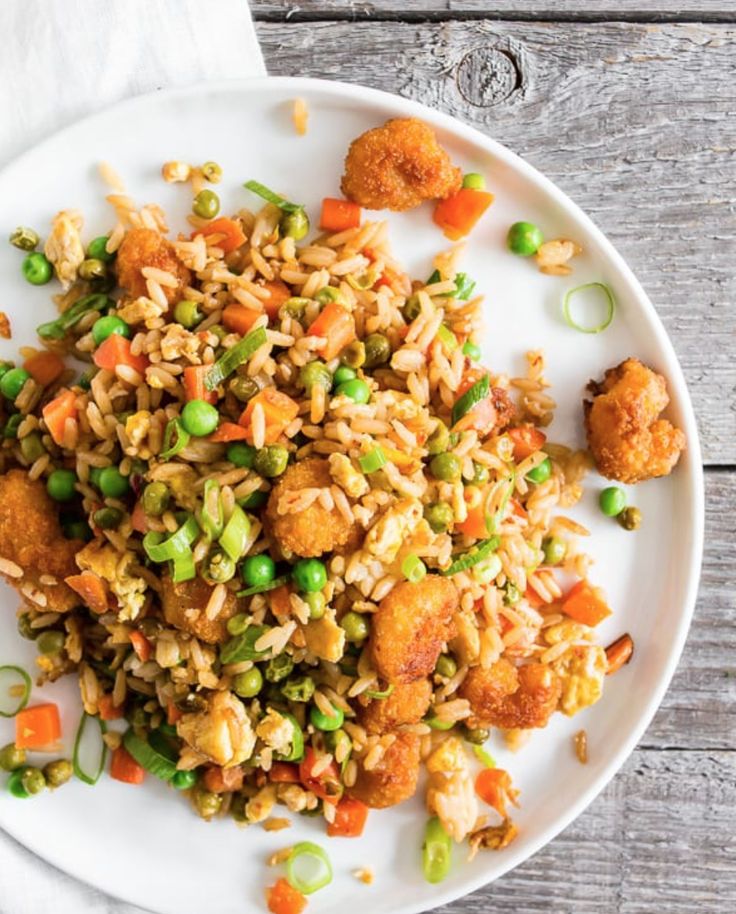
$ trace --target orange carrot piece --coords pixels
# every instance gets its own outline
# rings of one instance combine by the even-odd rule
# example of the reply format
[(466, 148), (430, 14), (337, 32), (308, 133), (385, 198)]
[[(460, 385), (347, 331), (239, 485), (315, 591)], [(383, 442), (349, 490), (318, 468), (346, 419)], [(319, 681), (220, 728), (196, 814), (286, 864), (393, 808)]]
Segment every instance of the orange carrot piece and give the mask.
[(319, 351), (325, 360), (329, 360), (335, 357), (350, 343), (356, 338), (354, 315), (338, 302), (329, 302), (310, 326), (307, 331), (307, 335), (311, 336), (324, 337), (326, 341)]
[(479, 773), (475, 782), (475, 792), (485, 802), (496, 810), (502, 817), (506, 818), (506, 803), (510, 802), (516, 805), (516, 798), (519, 792), (513, 788), (511, 778), (507, 771), (497, 768), (486, 768)]
[(24, 369), (30, 373), (33, 378), (39, 385), (44, 386), (50, 384), (54, 381), (63, 373), (65, 366), (63, 361), (59, 355), (50, 351), (43, 351), (33, 355), (26, 359), (23, 365)]
[(210, 391), (206, 389), (204, 382), (205, 377), (211, 369), (209, 365), (187, 366), (183, 372), (183, 383), (186, 400), (202, 400), (213, 405), (217, 400), (217, 394), (216, 390)]
[(524, 459), (537, 451), (543, 446), (546, 441), (546, 435), (534, 426), (529, 425), (525, 425), (509, 429), (507, 433), (514, 446), (513, 453), (515, 460), (520, 461)]
[(282, 762), (274, 762), (269, 771), (269, 779), (275, 783), (300, 783), (299, 769), (298, 765)]
[(291, 612), (290, 596), (291, 590), (288, 584), (284, 584), (269, 591), (268, 598), (271, 610), (274, 615), (278, 617), (288, 616)]
[(169, 701), (167, 705), (167, 723), (170, 725), (175, 725), (180, 720), (183, 715), (181, 711), (176, 706), (173, 701)]
[(494, 195), (488, 192), (469, 188), (462, 188), (454, 194), (444, 200), (438, 202), (434, 211), (433, 220), (443, 231), (445, 236), (453, 240), (458, 240), (468, 234), (494, 200)]
[(545, 605), (543, 599), (529, 586), (527, 586), (524, 596), (532, 608), (537, 609), (544, 605)]
[(65, 578), (65, 583), (81, 597), (85, 605), (94, 612), (101, 614), (107, 612), (109, 608), (108, 593), (107, 585), (98, 575), (86, 569), (79, 574)]
[(248, 403), (239, 420), (239, 424), (245, 428), (247, 432), (246, 440), (253, 445), (252, 415), (258, 403), (262, 406), (265, 417), (265, 444), (272, 444), (276, 442), (286, 428), (298, 415), (299, 405), (287, 395), (279, 391), (274, 387), (266, 387), (253, 397)]
[(228, 442), (246, 440), (248, 436), (248, 432), (241, 425), (230, 422), (222, 421), (218, 427), (206, 440), (216, 443), (224, 443)]
[(589, 626), (595, 626), (612, 614), (599, 588), (595, 588), (587, 580), (581, 580), (573, 586), (566, 596), (562, 606), (562, 611), (576, 621)]
[(250, 330), (257, 319), (261, 316), (263, 312), (255, 309), (249, 308), (241, 304), (237, 304), (233, 303), (226, 306), (222, 313), (222, 322), (225, 327), (232, 332), (245, 336)]
[(65, 422), (67, 418), (77, 419), (78, 414), (76, 403), (77, 395), (68, 389), (62, 389), (55, 398), (43, 407), (42, 414), (47, 428), (55, 443), (59, 445), (63, 444)]
[(229, 253), (241, 246), (245, 242), (246, 237), (239, 222), (226, 217), (220, 217), (195, 230), (192, 234), (193, 239), (197, 234), (210, 235), (223, 235), (224, 237), (216, 242), (216, 246), (222, 249), (225, 253)]
[(627, 632), (611, 644), (605, 649), (607, 660), (607, 674), (610, 675), (616, 672), (623, 666), (629, 663), (632, 658), (634, 650), (634, 645), (633, 640)]
[(124, 707), (115, 705), (111, 694), (103, 694), (98, 700), (98, 708), (100, 720), (109, 721), (119, 719), (124, 716)]
[(357, 837), (361, 836), (367, 820), (369, 809), (367, 805), (356, 799), (349, 797), (341, 799), (335, 808), (335, 820), (327, 825), (327, 835), (333, 837)]
[(97, 367), (112, 371), (120, 364), (132, 368), (142, 375), (150, 362), (145, 355), (134, 355), (131, 350), (131, 341), (119, 334), (112, 334), (104, 340), (96, 350), (93, 356), (94, 363)]
[(132, 631), (129, 636), (132, 647), (138, 658), (143, 662), (148, 661), (152, 654), (152, 646), (150, 641), (140, 632), (136, 631)]
[(270, 320), (274, 320), (277, 316), (280, 308), (292, 295), (291, 291), (287, 285), (281, 280), (266, 281), (262, 284), (264, 289), (268, 290), (270, 294), (269, 298), (263, 301), (265, 311), (268, 315)]
[(137, 501), (131, 514), (131, 525), (133, 530), (142, 534), (148, 533), (148, 524), (147, 517), (143, 508), (141, 501)]
[(113, 779), (120, 781), (124, 783), (137, 785), (143, 783), (145, 776), (145, 769), (136, 762), (124, 746), (120, 745), (113, 751), (111, 760), (110, 775)]
[(271, 914), (302, 914), (307, 904), (307, 900), (305, 896), (290, 885), (284, 877), (278, 879), (276, 883), (267, 889), (267, 905)]
[(359, 227), (361, 219), (361, 209), (358, 204), (347, 200), (327, 197), (323, 199), (319, 226), (322, 230), (335, 233)]
[(206, 790), (215, 793), (221, 793), (239, 790), (243, 787), (244, 771), (242, 767), (223, 768), (219, 766), (214, 765), (206, 767), (202, 779), (202, 783)]
[(488, 487), (484, 487), (481, 491), (481, 498), (477, 505), (473, 507), (468, 507), (466, 520), (461, 523), (455, 525), (454, 530), (477, 539), (485, 539), (490, 535), (486, 523), (485, 503)]
[(15, 744), (17, 748), (41, 751), (47, 750), (54, 751), (55, 745), (61, 737), (61, 727), (58, 706), (53, 703), (45, 703), (25, 708), (18, 713), (15, 718), (16, 731)]

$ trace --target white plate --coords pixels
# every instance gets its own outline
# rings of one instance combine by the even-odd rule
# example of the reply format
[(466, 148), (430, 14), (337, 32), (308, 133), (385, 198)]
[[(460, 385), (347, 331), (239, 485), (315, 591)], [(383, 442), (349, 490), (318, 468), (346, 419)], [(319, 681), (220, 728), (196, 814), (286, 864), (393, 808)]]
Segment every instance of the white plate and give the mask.
[[(90, 239), (113, 225), (95, 163), (107, 159), (119, 170), (137, 201), (162, 203), (178, 229), (187, 209), (187, 192), (159, 180), (160, 163), (173, 158), (194, 162), (216, 159), (224, 168), (225, 180), (218, 188), (225, 213), (256, 202), (241, 186), (252, 177), (308, 205), (313, 216), (323, 195), (338, 195), (343, 156), (352, 137), (392, 116), (415, 115), (431, 123), (462, 170), (484, 172), (497, 200), (471, 237), (464, 266), (488, 297), (484, 358), (496, 370), (522, 373), (525, 350), (544, 346), (557, 409), (552, 440), (582, 444), (580, 403), (586, 382), (629, 355), (636, 355), (666, 375), (673, 403), (669, 414), (685, 430), (690, 448), (671, 477), (637, 486), (630, 497), (643, 510), (644, 526), (632, 535), (599, 513), (595, 499), (603, 481), (593, 475), (573, 515), (592, 530), (590, 552), (598, 559), (591, 575), (607, 592), (616, 613), (599, 628), (604, 644), (628, 630), (636, 643), (635, 660), (610, 680), (600, 703), (571, 720), (559, 715), (517, 755), (509, 755), (495, 738), (491, 749), (522, 790), (518, 840), (502, 852), (484, 852), (468, 865), (460, 848), (450, 878), (435, 888), (421, 879), (420, 848), (425, 817), (419, 798), (390, 811), (372, 813), (363, 839), (325, 841), (322, 822), (300, 818), (289, 832), (266, 834), (258, 827), (240, 831), (231, 821), (201, 822), (169, 788), (151, 778), (139, 789), (103, 778), (94, 790), (78, 782), (24, 803), (0, 793), (0, 825), (32, 850), (65, 871), (117, 897), (164, 914), (198, 914), (215, 906), (221, 914), (263, 910), (263, 889), (275, 876), (263, 863), (270, 852), (303, 837), (329, 844), (336, 876), (333, 886), (309, 899), (313, 912), (418, 912), (448, 902), (500, 876), (546, 844), (590, 803), (628, 756), (646, 728), (670, 680), (686, 636), (696, 593), (702, 545), (703, 500), (700, 450), (692, 408), (676, 356), (651, 303), (619, 255), (592, 222), (550, 182), (512, 153), (473, 129), (415, 103), (370, 89), (313, 80), (269, 79), (211, 84), (134, 99), (63, 131), (19, 159), (0, 175), (1, 238), (21, 223), (45, 232), (51, 216), (60, 208), (80, 208), (86, 216), (85, 236)], [(11, 317), (14, 340), (2, 343), (0, 357), (13, 357), (18, 344), (34, 342), (33, 327), (52, 316), (48, 287), (34, 288), (21, 281), (19, 252), (0, 244), (0, 301)], [(521, 218), (537, 222), (548, 237), (568, 236), (585, 245), (571, 278), (543, 277), (531, 262), (507, 253), (504, 243), (507, 226)], [(611, 328), (596, 337), (576, 333), (561, 320), (560, 300), (563, 290), (594, 279), (611, 285), (619, 305)], [(416, 277), (429, 274), (432, 254), (447, 245), (425, 208), (390, 218), (394, 248)], [(32, 669), (34, 648), (14, 635), (15, 595), (7, 589), (0, 626), (0, 663), (20, 662)], [(67, 752), (79, 713), (77, 687), (70, 678), (33, 695), (61, 702)], [(308, 135), (296, 137), (290, 119), (290, 103), (297, 95), (307, 99), (310, 115)], [(582, 767), (572, 754), (572, 733), (587, 729), (591, 761)], [(349, 873), (363, 864), (373, 866), (377, 878), (370, 888), (357, 883)], [(0, 720), (0, 746), (12, 738), (12, 722)]]

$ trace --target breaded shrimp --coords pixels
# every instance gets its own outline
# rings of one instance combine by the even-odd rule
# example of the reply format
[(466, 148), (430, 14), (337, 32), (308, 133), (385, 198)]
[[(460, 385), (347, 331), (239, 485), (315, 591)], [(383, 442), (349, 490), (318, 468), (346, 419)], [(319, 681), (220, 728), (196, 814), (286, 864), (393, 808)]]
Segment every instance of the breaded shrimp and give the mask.
[(191, 272), (178, 260), (172, 243), (157, 231), (146, 228), (135, 228), (128, 231), (123, 239), (117, 252), (116, 267), (119, 285), (133, 298), (148, 296), (146, 280), (141, 271), (146, 267), (152, 267), (172, 273), (180, 281), (176, 287), (161, 286), (169, 304), (181, 299), (183, 290), (191, 282)]
[(432, 693), (432, 686), (429, 679), (423, 678), (411, 683), (395, 685), (390, 695), (383, 699), (370, 699), (369, 703), (360, 713), (360, 721), (369, 733), (386, 733), (406, 724), (414, 724), (421, 720), (430, 705)]
[(208, 644), (224, 643), (229, 637), (226, 626), (227, 620), (238, 612), (238, 599), (229, 589), (222, 608), (216, 619), (210, 621), (205, 614), (205, 609), (214, 588), (199, 577), (185, 582), (174, 583), (169, 575), (165, 575), (161, 580), (162, 587), (161, 600), (164, 617), (169, 624), (182, 631), (188, 632)]
[(461, 170), (453, 166), (447, 153), (439, 144), (433, 130), (424, 122), (416, 118), (396, 118), (388, 121), (382, 126), (365, 132), (351, 143), (345, 162), (345, 173), (342, 179), (341, 188), (346, 197), (369, 209), (408, 210), (430, 199), (444, 199), (459, 189), (462, 181)]
[(532, 663), (518, 668), (502, 657), (488, 669), (477, 666), (471, 668), (458, 691), (459, 696), (469, 701), (474, 716), (469, 721), (470, 727), (483, 727), (494, 726), (504, 729), (523, 729), (544, 727), (557, 707), (561, 692), (561, 683), (558, 675), (549, 667), (540, 663)]
[(280, 514), (279, 508), (282, 498), (292, 492), (311, 487), (328, 488), (333, 484), (328, 462), (325, 458), (311, 457), (291, 465), (279, 479), (269, 498), (266, 515), (271, 532), (284, 552), (304, 557), (313, 557), (338, 549), (356, 536), (357, 524), (348, 522), (336, 508), (328, 510), (317, 501), (298, 513), (291, 512)]
[(456, 587), (450, 579), (431, 573), (418, 583), (403, 582), (397, 585), (381, 602), (377, 611), (373, 616), (370, 645), (375, 668), (382, 678), (395, 685), (410, 683), (428, 676), (434, 669), (443, 645), (454, 636), (453, 615), (457, 608), (459, 600)]
[(602, 383), (591, 382), (588, 387), (595, 399), (583, 403), (588, 444), (600, 474), (625, 483), (636, 483), (650, 478), (669, 475), (686, 444), (684, 433), (666, 420), (658, 418), (669, 402), (665, 379), (636, 359), (630, 358), (606, 372)]
[(419, 772), (420, 752), (419, 738), (415, 734), (399, 733), (395, 741), (386, 751), (381, 760), (375, 768), (367, 771), (359, 762), (357, 779), (354, 785), (348, 789), (348, 794), (372, 808), (386, 808), (400, 803), (413, 796), (416, 790)]
[[(54, 612), (67, 612), (80, 603), (80, 599), (62, 580), (78, 572), (74, 556), (84, 545), (83, 541), (65, 539), (60, 525), (57, 506), (48, 494), (42, 480), (30, 480), (25, 470), (13, 469), (0, 477), (0, 557), (18, 566), (24, 573), (20, 576), (2, 573), (6, 580), (18, 589), (28, 587), (28, 592), (42, 595), (40, 603), (29, 598), (39, 608)], [(59, 583), (51, 584), (40, 582), (45, 575), (55, 578)]]

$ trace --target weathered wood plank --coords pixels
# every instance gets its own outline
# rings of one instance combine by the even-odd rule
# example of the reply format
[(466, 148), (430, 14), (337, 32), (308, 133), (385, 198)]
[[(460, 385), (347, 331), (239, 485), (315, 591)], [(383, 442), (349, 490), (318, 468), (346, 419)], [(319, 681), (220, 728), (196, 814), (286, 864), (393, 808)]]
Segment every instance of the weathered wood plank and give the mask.
[[(736, 315), (733, 305), (736, 221), (731, 192), (736, 176), (736, 85), (732, 77), (736, 29), (725, 25), (651, 26), (465, 22), (430, 24), (318, 22), (284, 25), (261, 22), (257, 28), (271, 74), (301, 74), (364, 83), (422, 101), (471, 123), (526, 157), (563, 188), (598, 222), (630, 263), (654, 301), (672, 337), (687, 376), (699, 419), (706, 463), (736, 464), (736, 363), (732, 357)], [(500, 60), (512, 61), (520, 75), (506, 84), (496, 84), (493, 65)]]

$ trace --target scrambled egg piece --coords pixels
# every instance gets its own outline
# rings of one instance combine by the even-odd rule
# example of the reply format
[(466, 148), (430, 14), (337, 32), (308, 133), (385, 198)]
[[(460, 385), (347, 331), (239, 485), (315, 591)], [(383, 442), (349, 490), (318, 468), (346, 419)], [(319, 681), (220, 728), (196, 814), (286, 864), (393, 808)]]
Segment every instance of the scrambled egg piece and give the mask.
[(201, 340), (196, 334), (192, 333), (179, 324), (169, 324), (166, 329), (160, 345), (163, 358), (167, 361), (172, 361), (183, 356), (192, 362), (199, 362), (198, 354), (201, 344)]
[(80, 569), (93, 572), (108, 583), (111, 590), (117, 598), (120, 609), (118, 616), (119, 621), (131, 621), (137, 617), (144, 603), (146, 586), (144, 579), (128, 573), (128, 568), (135, 560), (134, 553), (127, 551), (121, 554), (110, 544), (94, 539), (76, 554), (76, 563)]
[(143, 324), (150, 329), (153, 322), (157, 320), (167, 310), (146, 296), (141, 296), (127, 302), (118, 308), (117, 315), (131, 325)]
[(245, 814), (248, 821), (252, 823), (258, 823), (264, 821), (271, 813), (276, 802), (276, 785), (272, 784), (268, 784), (246, 803), (245, 810)]
[(405, 538), (413, 532), (422, 519), (422, 505), (417, 499), (405, 498), (395, 504), (382, 514), (367, 532), (364, 545), (366, 551), (377, 557), (385, 564), (389, 564), (395, 560)]
[(82, 215), (76, 210), (65, 210), (59, 212), (54, 218), (51, 231), (44, 247), (44, 254), (53, 265), (58, 279), (65, 291), (77, 278), (78, 267), (85, 258), (85, 252), (80, 233), (83, 225)]
[(460, 665), (469, 665), (476, 662), (480, 655), (480, 633), (473, 612), (460, 611), (454, 615), (454, 622), (457, 634), (452, 643), (452, 649), (459, 661)]
[(598, 701), (602, 694), (604, 681), (607, 670), (607, 661), (604, 648), (598, 645), (578, 645), (573, 647), (552, 664), (562, 682), (562, 690), (559, 707), (566, 715), (571, 716)]
[(430, 777), (430, 783), (427, 794), (427, 803), (429, 811), (437, 815), (448, 833), (455, 841), (460, 842), (473, 830), (478, 817), (478, 805), (474, 788), (474, 781), (467, 756), (458, 737), (451, 737), (441, 743), (428, 758), (426, 764)]
[(293, 738), (293, 724), (275, 709), (269, 708), (266, 715), (258, 724), (256, 728), (256, 735), (268, 746), (276, 752), (283, 755), (288, 755), (291, 749)]
[(592, 639), (594, 633), (592, 628), (583, 624), (570, 619), (566, 619), (556, 624), (551, 626), (543, 630), (543, 635), (547, 644), (551, 646), (566, 640), (576, 641)]
[(345, 631), (337, 624), (334, 613), (326, 613), (320, 620), (312, 620), (302, 628), (307, 649), (319, 658), (334, 663), (340, 660), (343, 655), (345, 647)]
[(328, 459), (330, 474), (333, 480), (352, 498), (359, 498), (367, 493), (370, 487), (364, 475), (355, 469), (350, 459), (345, 455), (333, 452)]
[(151, 413), (147, 410), (141, 410), (128, 417), (125, 424), (125, 432), (132, 446), (143, 459), (149, 459), (152, 455), (150, 449), (145, 447), (141, 447), (147, 436), (151, 426)]
[(190, 747), (214, 763), (223, 767), (230, 767), (241, 764), (251, 757), (255, 745), (256, 737), (243, 705), (230, 691), (221, 691), (210, 696), (207, 708), (200, 712), (184, 714), (177, 725), (177, 733)]

